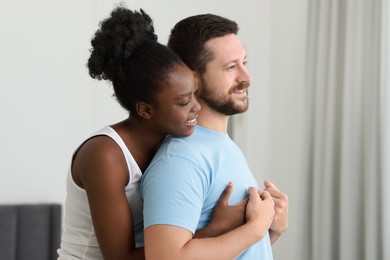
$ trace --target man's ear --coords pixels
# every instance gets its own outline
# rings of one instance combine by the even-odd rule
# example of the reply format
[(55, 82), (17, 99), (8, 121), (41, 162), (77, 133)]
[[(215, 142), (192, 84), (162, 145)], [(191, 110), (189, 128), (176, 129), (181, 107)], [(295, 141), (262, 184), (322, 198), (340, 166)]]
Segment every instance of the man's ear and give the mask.
[(196, 91), (199, 89), (201, 80), (201, 76), (198, 72), (194, 71), (193, 71), (195, 83)]
[(151, 119), (153, 115), (153, 106), (144, 102), (137, 102), (136, 105), (136, 110), (139, 116), (146, 119)]

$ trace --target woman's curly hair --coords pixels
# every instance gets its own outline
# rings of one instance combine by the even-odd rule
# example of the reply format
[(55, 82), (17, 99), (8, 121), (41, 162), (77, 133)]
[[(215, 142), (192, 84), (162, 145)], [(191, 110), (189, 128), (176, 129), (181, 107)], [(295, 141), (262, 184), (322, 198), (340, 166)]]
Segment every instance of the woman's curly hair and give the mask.
[(115, 95), (119, 103), (133, 116), (137, 116), (135, 109), (136, 102), (141, 101), (153, 104), (155, 95), (160, 91), (162, 84), (166, 78), (167, 74), (174, 69), (176, 65), (183, 64), (180, 58), (172, 51), (165, 46), (157, 42), (157, 36), (154, 31), (153, 22), (151, 18), (141, 8), (140, 12), (130, 10), (121, 6), (116, 8), (111, 12), (110, 16), (102, 21), (91, 42), (91, 54), (87, 64), (90, 76), (95, 79), (102, 80), (102, 79), (111, 81), (114, 88)]

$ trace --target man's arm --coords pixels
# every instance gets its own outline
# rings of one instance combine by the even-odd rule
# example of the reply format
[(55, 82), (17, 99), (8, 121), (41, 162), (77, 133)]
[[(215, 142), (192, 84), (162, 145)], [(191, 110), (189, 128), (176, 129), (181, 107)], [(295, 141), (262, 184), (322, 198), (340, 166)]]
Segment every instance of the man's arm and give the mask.
[(267, 232), (274, 216), (274, 203), (270, 194), (266, 191), (257, 191), (253, 187), (249, 189), (249, 199), (246, 208), (245, 216), (247, 222), (243, 225), (225, 234), (212, 238), (194, 239), (193, 235), (190, 231), (180, 227), (169, 225), (153, 225), (145, 229), (145, 254), (147, 259), (183, 259), (187, 260), (196, 259), (232, 259), (236, 257), (252, 245), (262, 239)]
[(271, 243), (272, 244), (287, 230), (288, 226), (288, 198), (286, 194), (280, 191), (276, 185), (269, 180), (264, 181), (265, 189), (267, 191), (271, 194), (275, 204), (275, 216), (269, 231)]

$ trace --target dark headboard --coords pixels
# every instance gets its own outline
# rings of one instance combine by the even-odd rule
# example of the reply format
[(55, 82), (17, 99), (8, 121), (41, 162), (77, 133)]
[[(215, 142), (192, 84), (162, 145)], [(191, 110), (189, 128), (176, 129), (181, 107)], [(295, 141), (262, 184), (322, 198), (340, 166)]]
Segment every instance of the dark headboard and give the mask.
[(61, 235), (61, 204), (19, 204), (17, 205), (0, 205), (0, 260), (53, 260), (57, 259), (57, 249), (59, 248)]

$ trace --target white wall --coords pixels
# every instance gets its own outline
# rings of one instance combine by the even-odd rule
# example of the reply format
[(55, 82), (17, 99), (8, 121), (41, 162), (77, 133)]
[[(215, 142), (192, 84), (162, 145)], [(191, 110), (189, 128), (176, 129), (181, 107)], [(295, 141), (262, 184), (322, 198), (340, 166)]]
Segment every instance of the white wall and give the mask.
[[(112, 90), (103, 82), (96, 82), (89, 77), (85, 65), (89, 54), (90, 40), (100, 20), (107, 16), (117, 1), (97, 0), (69, 1), (38, 0), (10, 1), (0, 1), (0, 84), (1, 88), (0, 103), (1, 130), (0, 139), (0, 203), (35, 202), (63, 202), (65, 197), (65, 179), (72, 152), (83, 139), (104, 125), (113, 123), (125, 117), (125, 113), (112, 97)], [(303, 112), (303, 93), (307, 0), (291, 1), (251, 0), (240, 2), (228, 0), (202, 1), (191, 1), (169, 0), (164, 1), (138, 0), (126, 1), (129, 8), (143, 8), (153, 18), (160, 41), (166, 43), (169, 32), (174, 23), (187, 16), (207, 12), (219, 14), (237, 21), (240, 26), (240, 37), (248, 52), (249, 69), (252, 75), (253, 81), (250, 91), (251, 106), (247, 113), (234, 117), (234, 138), (247, 156), (254, 173), (261, 183), (266, 177), (276, 182), (290, 197), (290, 229), (274, 247), (275, 259), (292, 259), (298, 232), (296, 202), (299, 192), (299, 183), (295, 183), (301, 171), (301, 148)]]
[(303, 171), (302, 169), (304, 104), (304, 81), (307, 13), (308, 9), (308, 0), (294, 1), (262, 1), (258, 10), (252, 10), (250, 17), (254, 20), (247, 25), (249, 34), (242, 37), (245, 44), (249, 47), (249, 63), (254, 66), (250, 68), (253, 79), (253, 83), (250, 89), (250, 108), (248, 112), (234, 118), (234, 137), (246, 154), (252, 169), (260, 184), (267, 178), (276, 183), (289, 197), (289, 229), (273, 247), (276, 259), (300, 259), (295, 257), (301, 248), (299, 244), (301, 231), (300, 218), (302, 204), (299, 200), (301, 182), (298, 182)]

